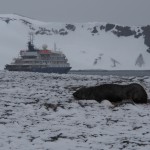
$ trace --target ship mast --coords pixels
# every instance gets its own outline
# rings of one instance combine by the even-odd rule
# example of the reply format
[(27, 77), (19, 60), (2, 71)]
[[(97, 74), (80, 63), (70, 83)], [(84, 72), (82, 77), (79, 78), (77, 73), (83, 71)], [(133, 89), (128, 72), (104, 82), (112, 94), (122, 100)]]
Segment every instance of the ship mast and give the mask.
[(33, 42), (34, 36), (32, 32), (30, 32), (29, 35), (28, 50), (31, 51), (35, 51)]
[(33, 43), (34, 36), (33, 32), (30, 32), (29, 35), (29, 39), (31, 43), (32, 45)]

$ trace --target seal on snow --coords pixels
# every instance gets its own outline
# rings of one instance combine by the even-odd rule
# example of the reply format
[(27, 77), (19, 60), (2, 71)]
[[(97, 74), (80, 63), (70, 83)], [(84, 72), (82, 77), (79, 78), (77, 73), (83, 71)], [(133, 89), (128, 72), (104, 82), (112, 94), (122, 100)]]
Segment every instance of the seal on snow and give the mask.
[(75, 92), (73, 94), (74, 98), (78, 100), (95, 100), (99, 102), (101, 102), (103, 100), (108, 100), (112, 102), (118, 102), (124, 100), (132, 100), (136, 103), (147, 103), (147, 94), (143, 87), (139, 84), (135, 83), (134, 83), (127, 85), (109, 84), (105, 84), (97, 86), (89, 87), (85, 87), (81, 88)]

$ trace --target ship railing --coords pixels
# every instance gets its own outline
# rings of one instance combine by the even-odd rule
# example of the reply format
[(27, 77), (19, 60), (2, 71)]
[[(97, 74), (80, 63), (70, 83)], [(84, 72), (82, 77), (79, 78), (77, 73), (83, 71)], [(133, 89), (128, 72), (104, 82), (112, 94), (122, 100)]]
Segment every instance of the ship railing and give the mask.
[(43, 56), (37, 59), (38, 60), (63, 60), (67, 61), (68, 60), (64, 57), (53, 56), (47, 57), (48, 56)]
[[(51, 64), (41, 63), (43, 64), (37, 63), (18, 63), (14, 65), (19, 65), (26, 66), (24, 65), (33, 66), (46, 67), (70, 67), (70, 64)], [(13, 64), (15, 63), (10, 63)]]
[(40, 61), (42, 62), (34, 61), (17, 61), (17, 63), (16, 62), (12, 62), (12, 64), (23, 64), (34, 65), (51, 65), (56, 66), (61, 65), (59, 66), (65, 65), (69, 65), (69, 64), (65, 62), (60, 62), (62, 61), (59, 62), (55, 61), (57, 62), (53, 62), (49, 61), (50, 62), (46, 61)]

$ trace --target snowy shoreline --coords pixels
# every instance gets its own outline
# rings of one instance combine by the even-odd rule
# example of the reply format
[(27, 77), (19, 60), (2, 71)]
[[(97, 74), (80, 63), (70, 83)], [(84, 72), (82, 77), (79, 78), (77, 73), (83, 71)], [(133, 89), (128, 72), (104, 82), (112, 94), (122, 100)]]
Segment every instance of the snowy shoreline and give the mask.
[(150, 149), (150, 116), (150, 104), (136, 105), (127, 104), (115, 107), (108, 101), (104, 101), (100, 104), (93, 100), (87, 101), (83, 100), (78, 102), (73, 98), (72, 94), (78, 87), (85, 86), (91, 86), (106, 83), (116, 83), (120, 84), (137, 83), (141, 84), (145, 89), (150, 99), (150, 76), (138, 77), (133, 76), (123, 77), (115, 76), (81, 75), (65, 74), (61, 75), (55, 74), (30, 73), (20, 72), (14, 72), (0, 71), (0, 115), (0, 149), (4, 149), (33, 150), (37, 149), (46, 150), (77, 150), (95, 150), (110, 149), (114, 150), (119, 149), (129, 149), (127, 150), (140, 149), (145, 150)]

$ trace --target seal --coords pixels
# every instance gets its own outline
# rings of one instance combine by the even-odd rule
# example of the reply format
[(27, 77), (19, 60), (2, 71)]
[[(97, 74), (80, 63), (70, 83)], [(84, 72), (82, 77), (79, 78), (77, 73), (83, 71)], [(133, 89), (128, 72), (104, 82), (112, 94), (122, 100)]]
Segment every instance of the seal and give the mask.
[(74, 98), (78, 100), (95, 100), (99, 102), (101, 102), (103, 100), (108, 100), (112, 102), (119, 102), (123, 100), (132, 100), (136, 103), (147, 103), (147, 94), (143, 87), (140, 84), (134, 83), (126, 85), (112, 84), (105, 84), (97, 86), (89, 87), (83, 87), (78, 90), (77, 91), (73, 93)]

